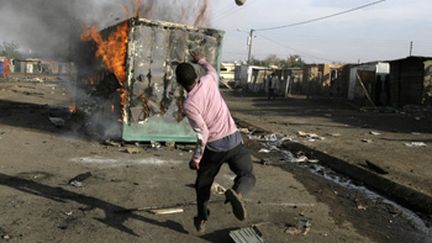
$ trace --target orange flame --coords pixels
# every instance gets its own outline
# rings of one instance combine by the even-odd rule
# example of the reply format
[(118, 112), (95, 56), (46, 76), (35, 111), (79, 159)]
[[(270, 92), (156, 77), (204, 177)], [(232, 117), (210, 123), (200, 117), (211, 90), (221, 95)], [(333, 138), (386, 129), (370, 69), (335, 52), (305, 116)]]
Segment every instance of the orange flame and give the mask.
[(109, 71), (113, 72), (119, 82), (119, 84), (123, 87), (126, 81), (126, 61), (128, 38), (129, 26), (128, 22), (124, 22), (117, 27), (115, 31), (111, 32), (107, 39), (105, 40), (95, 26), (89, 27), (85, 29), (81, 36), (81, 41), (94, 41), (97, 45), (97, 50), (95, 55), (102, 60), (105, 67)]
[(77, 112), (77, 109), (76, 104), (71, 104), (69, 107), (69, 112), (73, 114)]
[[(120, 94), (121, 105), (122, 107), (122, 111), (124, 111), (124, 107), (128, 104), (128, 98), (127, 91), (125, 88), (126, 78), (127, 80), (126, 71), (126, 60), (128, 41), (129, 25), (127, 21), (117, 26), (115, 30), (109, 34), (108, 38), (106, 39), (103, 38), (101, 32), (99, 32), (95, 26), (86, 28), (81, 36), (81, 41), (94, 41), (97, 46), (95, 56), (101, 59), (104, 65), (104, 67), (115, 75), (121, 88), (117, 90)], [(94, 83), (89, 80), (90, 84)], [(113, 113), (115, 107), (113, 105)], [(119, 121), (123, 121), (120, 118)]]

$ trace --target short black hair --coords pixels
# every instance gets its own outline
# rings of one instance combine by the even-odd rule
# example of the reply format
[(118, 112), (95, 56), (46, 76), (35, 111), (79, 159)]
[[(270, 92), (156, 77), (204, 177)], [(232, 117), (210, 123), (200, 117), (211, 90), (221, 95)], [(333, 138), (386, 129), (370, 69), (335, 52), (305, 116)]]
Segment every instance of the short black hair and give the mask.
[(197, 75), (193, 66), (189, 63), (182, 63), (177, 66), (176, 71), (177, 82), (183, 86), (183, 87), (187, 87), (193, 85), (197, 78)]

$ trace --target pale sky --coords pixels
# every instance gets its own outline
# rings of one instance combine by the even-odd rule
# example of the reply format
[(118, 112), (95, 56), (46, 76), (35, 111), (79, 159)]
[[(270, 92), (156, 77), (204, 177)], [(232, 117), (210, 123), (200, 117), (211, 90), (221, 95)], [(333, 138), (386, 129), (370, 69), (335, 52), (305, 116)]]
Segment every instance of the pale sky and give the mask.
[[(253, 56), (262, 59), (272, 54), (284, 58), (298, 53), (308, 63), (342, 62), (352, 63), (403, 58), (409, 54), (410, 41), (414, 42), (413, 55), (432, 56), (432, 0), (387, 0), (382, 3), (354, 12), (310, 24), (272, 31), (257, 32), (254, 39)], [(133, 0), (0, 0), (0, 41), (16, 41), (21, 44), (23, 50), (43, 53), (52, 52), (56, 54), (69, 51), (67, 43), (74, 32), (80, 32), (79, 26), (67, 28), (65, 23), (74, 18), (92, 22), (100, 22), (110, 26), (123, 17), (124, 10), (120, 5)], [(375, 1), (376, 0), (247, 0), (245, 5), (241, 7), (236, 6), (233, 0), (207, 0), (211, 3), (210, 27), (226, 31), (222, 61), (247, 60), (247, 33), (251, 28), (258, 29), (290, 24), (332, 14)], [(156, 1), (158, 8), (158, 15), (178, 15), (182, 12), (188, 14), (203, 4), (204, 0), (144, 0), (148, 4), (152, 1)]]
[[(414, 41), (413, 55), (432, 56), (432, 0), (388, 0), (382, 3), (354, 12), (310, 24), (274, 31), (258, 32), (254, 40), (253, 51), (253, 56), (260, 58), (273, 54), (284, 57), (294, 54), (299, 54), (308, 62), (352, 62), (356, 63), (359, 59), (363, 62), (369, 61), (395, 59), (408, 56), (409, 52), (410, 41)], [(250, 0), (242, 7), (238, 7), (230, 0), (216, 0), (213, 7), (212, 22), (213, 27), (226, 31), (223, 60), (247, 59), (247, 31), (252, 28), (264, 28), (294, 23), (331, 14), (369, 3), (375, 0)]]

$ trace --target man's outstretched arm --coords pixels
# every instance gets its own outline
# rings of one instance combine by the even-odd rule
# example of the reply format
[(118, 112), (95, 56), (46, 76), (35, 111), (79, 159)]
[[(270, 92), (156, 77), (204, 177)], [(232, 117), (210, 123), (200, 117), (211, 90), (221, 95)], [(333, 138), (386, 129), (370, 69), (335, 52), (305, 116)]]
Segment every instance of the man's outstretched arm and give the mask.
[(214, 82), (217, 82), (218, 79), (216, 70), (212, 65), (208, 63), (202, 55), (196, 52), (192, 52), (191, 54), (193, 58), (194, 62), (198, 63), (200, 65), (205, 69), (206, 73), (202, 78), (201, 76), (201, 80), (205, 82), (208, 80), (210, 80)]

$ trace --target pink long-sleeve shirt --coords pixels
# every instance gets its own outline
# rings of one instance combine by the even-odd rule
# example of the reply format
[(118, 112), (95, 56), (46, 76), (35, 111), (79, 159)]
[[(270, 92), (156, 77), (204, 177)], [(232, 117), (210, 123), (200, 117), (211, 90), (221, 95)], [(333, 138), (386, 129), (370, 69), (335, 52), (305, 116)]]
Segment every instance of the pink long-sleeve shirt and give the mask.
[(184, 111), (193, 129), (197, 134), (198, 144), (192, 159), (197, 163), (199, 163), (203, 154), (207, 143), (212, 142), (233, 134), (238, 130), (227, 106), (218, 88), (217, 75), (216, 71), (205, 59), (201, 59), (198, 63), (205, 68), (206, 74), (200, 78), (193, 89), (189, 92), (184, 104)]

